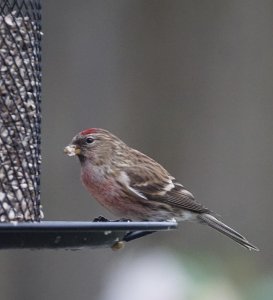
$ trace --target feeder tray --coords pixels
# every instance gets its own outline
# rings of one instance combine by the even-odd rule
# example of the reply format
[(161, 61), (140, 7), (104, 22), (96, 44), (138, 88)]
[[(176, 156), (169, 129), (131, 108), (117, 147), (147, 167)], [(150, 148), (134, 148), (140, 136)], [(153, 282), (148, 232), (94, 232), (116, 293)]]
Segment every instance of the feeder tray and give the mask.
[(42, 221), (44, 222), (30, 223), (26, 222), (18, 223), (6, 223), (0, 224), (0, 249), (63, 249), (74, 250), (86, 248), (111, 247), (117, 243), (122, 241), (127, 242), (154, 232), (174, 229), (178, 226), (176, 222), (104, 222), (54, 221)]

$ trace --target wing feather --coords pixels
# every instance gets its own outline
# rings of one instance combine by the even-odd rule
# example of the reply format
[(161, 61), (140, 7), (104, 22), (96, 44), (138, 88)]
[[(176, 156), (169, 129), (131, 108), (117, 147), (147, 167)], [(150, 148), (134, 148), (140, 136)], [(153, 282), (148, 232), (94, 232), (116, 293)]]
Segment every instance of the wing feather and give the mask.
[[(157, 202), (167, 204), (171, 206), (199, 213), (211, 212), (201, 204), (196, 201), (191, 193), (185, 189), (183, 185), (177, 182), (164, 168), (159, 165), (161, 169), (156, 168), (152, 168), (150, 164), (148, 168), (147, 166), (139, 165), (131, 166), (123, 169), (128, 177), (130, 187), (139, 194), (146, 198), (148, 200)], [(154, 167), (158, 167), (157, 165)], [(160, 169), (160, 173), (158, 172)]]

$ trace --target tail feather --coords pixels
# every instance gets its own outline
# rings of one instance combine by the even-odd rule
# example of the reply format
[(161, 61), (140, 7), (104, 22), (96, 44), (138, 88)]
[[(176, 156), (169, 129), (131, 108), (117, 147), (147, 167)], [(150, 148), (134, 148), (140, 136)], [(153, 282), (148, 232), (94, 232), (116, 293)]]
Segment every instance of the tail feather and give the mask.
[(206, 224), (213, 228), (232, 239), (244, 247), (250, 250), (260, 251), (259, 250), (259, 249), (248, 241), (246, 238), (222, 222), (217, 219), (213, 216), (209, 214), (201, 214), (198, 216), (201, 222)]

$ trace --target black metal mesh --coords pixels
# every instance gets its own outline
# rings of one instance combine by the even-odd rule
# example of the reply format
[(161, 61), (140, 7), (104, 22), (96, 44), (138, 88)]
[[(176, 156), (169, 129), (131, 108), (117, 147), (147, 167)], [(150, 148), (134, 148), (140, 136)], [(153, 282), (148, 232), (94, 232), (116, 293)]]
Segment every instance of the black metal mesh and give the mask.
[(39, 0), (0, 0), (0, 124), (0, 222), (15, 221), (39, 221), (42, 217), (40, 202), (40, 165), (41, 161), (40, 144), (41, 112), (40, 114), (41, 92), (41, 7)]

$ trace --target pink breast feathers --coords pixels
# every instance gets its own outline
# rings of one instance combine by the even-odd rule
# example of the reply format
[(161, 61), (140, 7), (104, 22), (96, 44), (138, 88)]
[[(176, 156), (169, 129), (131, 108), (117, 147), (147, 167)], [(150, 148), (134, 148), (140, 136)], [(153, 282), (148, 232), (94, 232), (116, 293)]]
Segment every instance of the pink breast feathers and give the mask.
[(81, 177), (83, 184), (85, 187), (98, 202), (105, 207), (110, 210), (112, 210), (110, 208), (114, 207), (117, 200), (118, 190), (117, 192), (118, 187), (115, 184), (112, 179), (108, 178), (106, 178), (99, 172), (98, 171), (91, 168), (89, 168), (82, 171)]

